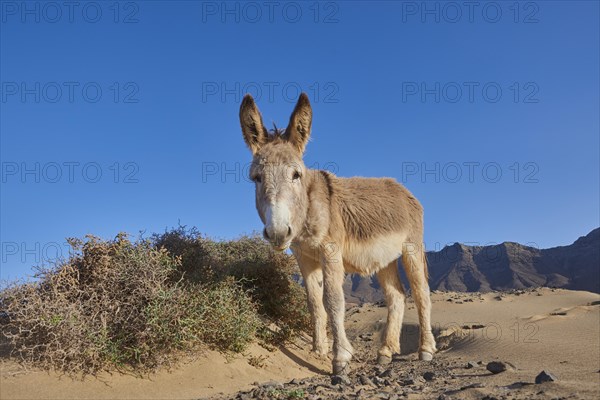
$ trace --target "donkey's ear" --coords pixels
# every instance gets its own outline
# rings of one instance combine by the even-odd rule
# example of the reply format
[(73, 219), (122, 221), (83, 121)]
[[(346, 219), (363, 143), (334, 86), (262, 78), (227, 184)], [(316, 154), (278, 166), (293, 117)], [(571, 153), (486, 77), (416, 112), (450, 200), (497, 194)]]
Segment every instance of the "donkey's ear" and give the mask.
[(262, 118), (253, 98), (250, 94), (246, 94), (244, 97), (240, 107), (240, 122), (245, 142), (253, 154), (256, 154), (260, 148), (266, 141), (268, 133), (262, 122)]
[(303, 153), (311, 132), (312, 116), (312, 109), (307, 95), (304, 92), (300, 94), (298, 101), (292, 114), (285, 134), (286, 139), (297, 148), (300, 153)]

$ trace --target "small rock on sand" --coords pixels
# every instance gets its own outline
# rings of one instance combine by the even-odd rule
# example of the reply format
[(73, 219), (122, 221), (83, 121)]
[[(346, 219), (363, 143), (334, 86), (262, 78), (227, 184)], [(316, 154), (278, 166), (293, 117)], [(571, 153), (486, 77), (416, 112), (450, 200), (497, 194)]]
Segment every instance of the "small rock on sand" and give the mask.
[(435, 379), (435, 373), (431, 371), (428, 371), (423, 374), (423, 378), (427, 381), (431, 381)]
[(374, 384), (373, 382), (368, 376), (364, 375), (360, 375), (359, 378), (359, 382), (363, 385), (370, 386), (374, 386)]
[(379, 377), (384, 378), (388, 377), (392, 377), (393, 375), (393, 370), (391, 369), (387, 369), (385, 370), (379, 374)]
[(486, 369), (494, 374), (497, 374), (506, 371), (507, 367), (505, 363), (497, 361), (492, 361), (487, 364)]
[(424, 379), (422, 377), (418, 376), (408, 376), (399, 383), (404, 386), (412, 385), (416, 385), (424, 382)]
[(469, 361), (466, 365), (465, 368), (468, 369), (476, 368), (478, 365), (478, 363), (473, 361)]
[(546, 382), (552, 382), (557, 380), (556, 376), (549, 372), (545, 370), (541, 372), (536, 376), (535, 381), (536, 384), (540, 384)]

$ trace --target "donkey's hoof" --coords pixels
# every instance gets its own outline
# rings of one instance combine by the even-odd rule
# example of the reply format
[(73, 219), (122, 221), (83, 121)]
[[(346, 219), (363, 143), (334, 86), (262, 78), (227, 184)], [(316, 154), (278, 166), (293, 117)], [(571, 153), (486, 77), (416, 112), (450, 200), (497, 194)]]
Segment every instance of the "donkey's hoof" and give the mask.
[(347, 375), (333, 375), (331, 378), (331, 384), (334, 385), (350, 385), (351, 383), (351, 381)]
[(382, 365), (386, 365), (392, 362), (392, 358), (388, 356), (384, 355), (379, 355), (377, 359), (377, 364)]
[(433, 357), (432, 353), (425, 351), (420, 351), (419, 354), (419, 360), (426, 361), (432, 361)]
[(349, 369), (349, 363), (347, 362), (334, 362), (333, 365), (333, 375), (343, 376), (348, 374)]

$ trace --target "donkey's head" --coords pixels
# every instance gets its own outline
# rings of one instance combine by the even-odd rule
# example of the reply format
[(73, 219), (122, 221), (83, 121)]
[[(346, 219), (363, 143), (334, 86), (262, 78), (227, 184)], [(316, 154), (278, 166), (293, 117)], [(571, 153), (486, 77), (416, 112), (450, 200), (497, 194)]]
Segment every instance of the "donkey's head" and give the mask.
[(250, 178), (255, 182), (257, 210), (264, 225), (263, 236), (278, 250), (287, 249), (302, 229), (307, 213), (308, 201), (306, 177), (307, 169), (302, 159), (303, 153), (311, 131), (312, 111), (308, 97), (305, 93), (302, 93), (290, 118), (289, 124), (285, 130), (269, 133), (264, 126), (260, 113), (253, 99), (249, 94), (245, 96), (240, 108), (240, 121), (245, 142), (253, 154), (253, 160), (250, 170)]

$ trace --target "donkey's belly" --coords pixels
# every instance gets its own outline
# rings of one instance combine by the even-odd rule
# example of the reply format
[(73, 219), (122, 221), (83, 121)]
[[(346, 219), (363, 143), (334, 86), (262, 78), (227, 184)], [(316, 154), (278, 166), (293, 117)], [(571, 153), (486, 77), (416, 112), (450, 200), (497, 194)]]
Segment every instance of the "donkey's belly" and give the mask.
[(349, 241), (346, 245), (343, 252), (343, 259), (346, 272), (364, 275), (370, 275), (375, 273), (400, 257), (402, 253), (403, 242), (407, 239), (405, 234), (396, 233), (374, 238), (367, 241)]

